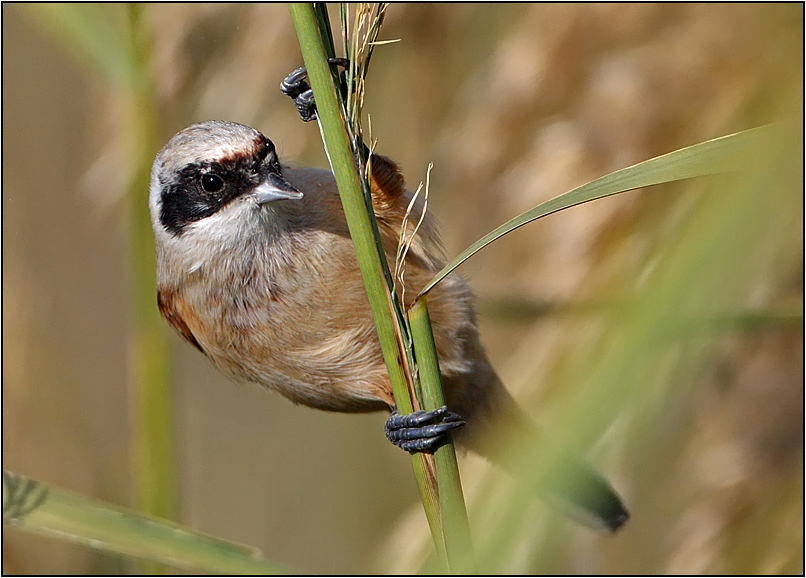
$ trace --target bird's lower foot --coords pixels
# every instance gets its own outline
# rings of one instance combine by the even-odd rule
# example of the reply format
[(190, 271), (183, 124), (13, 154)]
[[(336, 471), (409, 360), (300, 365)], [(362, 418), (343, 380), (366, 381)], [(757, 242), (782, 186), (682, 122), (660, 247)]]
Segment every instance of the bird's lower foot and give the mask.
[(400, 448), (409, 452), (419, 452), (432, 450), (445, 441), (451, 431), (466, 424), (457, 414), (448, 411), (446, 405), (428, 412), (421, 410), (405, 415), (400, 415), (395, 409), (386, 423), (385, 429), (387, 439)]

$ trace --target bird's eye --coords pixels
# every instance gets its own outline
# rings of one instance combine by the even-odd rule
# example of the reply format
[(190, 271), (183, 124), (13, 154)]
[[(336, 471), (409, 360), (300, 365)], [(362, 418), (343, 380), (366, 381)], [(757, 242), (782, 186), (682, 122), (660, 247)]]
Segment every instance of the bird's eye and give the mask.
[(214, 193), (219, 191), (223, 187), (224, 183), (221, 177), (213, 173), (205, 173), (201, 178), (201, 183), (202, 187), (206, 192), (210, 193)]

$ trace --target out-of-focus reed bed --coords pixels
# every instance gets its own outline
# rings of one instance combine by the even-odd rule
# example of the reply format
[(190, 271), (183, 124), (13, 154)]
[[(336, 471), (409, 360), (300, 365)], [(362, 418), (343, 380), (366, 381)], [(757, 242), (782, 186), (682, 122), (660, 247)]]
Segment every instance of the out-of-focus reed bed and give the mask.
[[(581, 420), (579, 445), (624, 495), (634, 517), (618, 536), (600, 536), (573, 525), (535, 500), (504, 517), (520, 497), (511, 479), (469, 454), (460, 463), (481, 570), (492, 572), (783, 573), (803, 571), (803, 184), (780, 173), (764, 187), (722, 179), (630, 193), (578, 207), (528, 226), (487, 248), (461, 269), (477, 291), (483, 340), (510, 391), (545, 425), (566, 415)], [(402, 42), (376, 48), (366, 87), (365, 111), (371, 115), (376, 150), (397, 160), (414, 188), (432, 160), (429, 208), (440, 221), (449, 257), (517, 213), (607, 172), (709, 138), (783, 118), (802, 126), (803, 9), (796, 5), (440, 5), (391, 5), (380, 36)], [(126, 154), (131, 131), (122, 117), (128, 104), (81, 48), (25, 7), (5, 6), (3, 48), (3, 407), (4, 467), (70, 490), (125, 504), (133, 503), (127, 389), (128, 274), (126, 186), (134, 168)], [(407, 572), (422, 568), (430, 539), (407, 458), (382, 439), (383, 416), (332, 415), (294, 406), (276, 395), (227, 383), (193, 350), (171, 337), (175, 358), (175, 425), (180, 522), (260, 549), (267, 558), (307, 572)], [(157, 142), (198, 119), (225, 118), (258, 127), (292, 163), (327, 166), (316, 127), (303, 124), (277, 84), (302, 62), (287, 8), (279, 5), (148, 5), (142, 12), (142, 32), (150, 38)], [(126, 562), (61, 543), (8, 532), (3, 536), (6, 573), (105, 573), (126, 570)], [(584, 414), (589, 400), (601, 401), (596, 412)]]

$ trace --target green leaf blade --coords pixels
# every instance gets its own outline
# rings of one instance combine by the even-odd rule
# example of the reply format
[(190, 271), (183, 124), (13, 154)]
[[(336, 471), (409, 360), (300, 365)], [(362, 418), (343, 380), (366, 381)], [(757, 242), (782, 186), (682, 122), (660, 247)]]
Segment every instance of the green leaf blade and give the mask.
[(606, 175), (543, 203), (503, 224), (474, 243), (444, 267), (421, 291), (419, 295), (425, 295), (445, 277), (471, 257), (491, 243), (508, 233), (535, 220), (577, 205), (636, 189), (674, 181), (740, 170), (779, 136), (783, 125), (773, 124), (743, 131), (707, 141), (668, 153)]

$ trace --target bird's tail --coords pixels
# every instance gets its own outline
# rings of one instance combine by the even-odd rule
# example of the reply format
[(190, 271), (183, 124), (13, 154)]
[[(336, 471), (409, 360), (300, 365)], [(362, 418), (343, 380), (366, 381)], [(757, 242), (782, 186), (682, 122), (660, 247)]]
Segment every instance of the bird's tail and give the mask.
[[(473, 414), (467, 416), (468, 426), (457, 431), (455, 437), (460, 444), (486, 457), (517, 477), (526, 470), (521, 463), (493, 443), (491, 436), (497, 430), (507, 436), (527, 437), (542, 443), (541, 459), (550, 459), (552, 463), (541, 466), (543, 472), (536, 484), (536, 492), (543, 501), (566, 514), (576, 521), (594, 529), (615, 532), (629, 519), (629, 514), (619, 496), (605, 479), (581, 459), (552, 452), (540, 438), (539, 430), (503, 387), (493, 371), (486, 375), (488, 386), (476, 390), (481, 394), (472, 407), (458, 408), (460, 415), (462, 409)], [(489, 386), (490, 381), (496, 382), (493, 388)]]
[(622, 527), (630, 517), (620, 497), (600, 474), (580, 460), (567, 457), (554, 463), (541, 478), (538, 484), (538, 490), (546, 502), (565, 513), (574, 520), (594, 529), (607, 531), (613, 533)]

